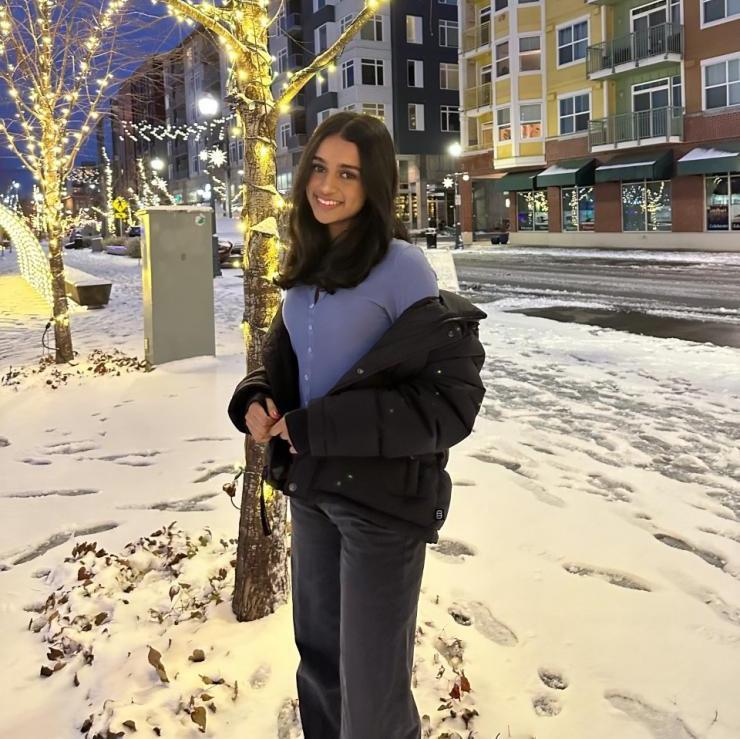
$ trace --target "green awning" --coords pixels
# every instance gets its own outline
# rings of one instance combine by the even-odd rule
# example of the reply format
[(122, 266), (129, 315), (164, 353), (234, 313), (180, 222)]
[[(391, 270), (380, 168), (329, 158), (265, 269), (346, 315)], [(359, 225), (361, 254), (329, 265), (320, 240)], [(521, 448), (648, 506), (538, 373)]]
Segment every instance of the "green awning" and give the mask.
[(541, 170), (522, 172), (511, 172), (506, 174), (501, 178), (494, 181), (494, 190), (501, 192), (512, 191), (518, 191), (531, 190), (535, 189), (535, 180)]
[(596, 160), (592, 158), (585, 158), (566, 161), (550, 166), (537, 176), (537, 187), (559, 186), (592, 185), (594, 181), (594, 172)]
[(740, 172), (740, 141), (731, 143), (724, 143), (716, 146), (698, 147), (693, 149), (677, 161), (677, 175), (686, 175), (720, 174), (730, 172)]
[(630, 180), (657, 180), (670, 179), (672, 175), (673, 163), (673, 155), (671, 149), (660, 152), (647, 152), (621, 157), (617, 157), (595, 168), (595, 179), (596, 183)]

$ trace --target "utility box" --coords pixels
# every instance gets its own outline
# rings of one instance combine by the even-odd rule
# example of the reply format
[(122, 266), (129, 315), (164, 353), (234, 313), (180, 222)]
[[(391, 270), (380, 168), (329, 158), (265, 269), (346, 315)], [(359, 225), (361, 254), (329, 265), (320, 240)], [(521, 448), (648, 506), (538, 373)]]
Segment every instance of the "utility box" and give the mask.
[(142, 291), (144, 311), (145, 357), (148, 364), (154, 365), (195, 356), (215, 355), (215, 337), (211, 209), (207, 207), (159, 206), (145, 209), (137, 213), (143, 226), (142, 251)]

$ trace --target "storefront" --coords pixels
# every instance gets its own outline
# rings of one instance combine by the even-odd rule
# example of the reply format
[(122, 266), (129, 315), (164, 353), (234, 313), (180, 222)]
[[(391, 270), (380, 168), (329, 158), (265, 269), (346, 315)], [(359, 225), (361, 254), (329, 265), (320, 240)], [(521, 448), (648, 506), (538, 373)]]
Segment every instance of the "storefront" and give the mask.
[(510, 199), (510, 212), (512, 212), (514, 226), (512, 230), (522, 232), (549, 231), (549, 205), (546, 189), (539, 188), (537, 184), (537, 176), (541, 171), (530, 171), (528, 172), (512, 172), (495, 181), (494, 188), (497, 192), (509, 193)]
[(708, 232), (717, 232), (740, 231), (740, 144), (725, 144), (715, 148), (696, 147), (677, 161), (677, 175), (702, 177), (704, 181), (705, 205), (704, 229)]
[(561, 217), (561, 228), (563, 232), (594, 231), (595, 222), (594, 175), (596, 160), (591, 158), (566, 161), (549, 167), (537, 176), (537, 187), (550, 187), (557, 188)]

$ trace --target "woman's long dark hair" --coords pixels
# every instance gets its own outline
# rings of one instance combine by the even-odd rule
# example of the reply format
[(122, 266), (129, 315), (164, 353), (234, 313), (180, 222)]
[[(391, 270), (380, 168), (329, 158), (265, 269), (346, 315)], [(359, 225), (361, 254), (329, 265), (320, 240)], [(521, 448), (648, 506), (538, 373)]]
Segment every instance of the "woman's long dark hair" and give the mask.
[[(371, 116), (348, 112), (339, 112), (328, 118), (316, 128), (304, 151), (295, 175), (292, 191), (293, 201), (289, 224), (289, 246), (282, 268), (273, 283), (285, 290), (300, 282), (318, 286), (332, 294), (339, 288), (354, 287), (363, 281), (373, 267), (386, 255), (391, 237), (408, 239), (406, 228), (395, 216), (398, 187), (398, 172), (393, 141), (383, 122)], [(312, 172), (313, 161), (322, 140), (335, 134), (358, 147), (360, 159), (360, 178), (367, 200), (346, 231), (332, 241), (328, 227), (316, 220), (305, 192)]]

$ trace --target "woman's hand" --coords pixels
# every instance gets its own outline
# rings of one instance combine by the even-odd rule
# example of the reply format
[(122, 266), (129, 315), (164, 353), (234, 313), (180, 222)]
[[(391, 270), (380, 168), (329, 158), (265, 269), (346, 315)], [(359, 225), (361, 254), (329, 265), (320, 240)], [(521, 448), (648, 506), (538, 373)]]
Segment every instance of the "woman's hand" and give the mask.
[(245, 421), (250, 433), (256, 442), (261, 443), (267, 443), (271, 438), (270, 430), (278, 421), (284, 425), (284, 421), (279, 420), (281, 417), (271, 397), (265, 397), (265, 402), (270, 413), (266, 413), (261, 403), (255, 400), (248, 407), (245, 417)]
[(270, 437), (279, 436), (290, 444), (290, 453), (296, 454), (297, 452), (293, 446), (288, 431), (286, 423), (284, 418), (282, 418), (270, 428), (268, 433)]

